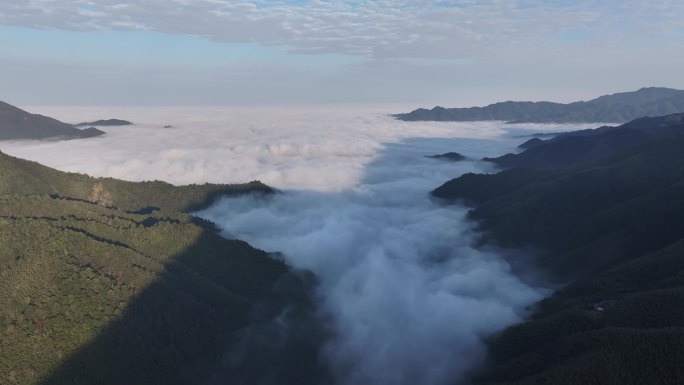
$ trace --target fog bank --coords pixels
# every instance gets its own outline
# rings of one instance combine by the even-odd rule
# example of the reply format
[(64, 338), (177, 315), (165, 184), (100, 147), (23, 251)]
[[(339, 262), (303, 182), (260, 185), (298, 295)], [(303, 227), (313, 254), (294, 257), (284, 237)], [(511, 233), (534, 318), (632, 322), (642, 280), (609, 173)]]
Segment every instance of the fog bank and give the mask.
[[(365, 167), (386, 144), (413, 137), (434, 138), (496, 138), (505, 133), (500, 122), (461, 123), (423, 122), (399, 122), (387, 115), (403, 108), (318, 107), (309, 109), (204, 107), (133, 108), (32, 107), (28, 111), (44, 114), (71, 123), (111, 118), (130, 120), (136, 125), (116, 127), (100, 127), (107, 135), (89, 139), (55, 142), (0, 142), (0, 150), (11, 155), (33, 160), (64, 171), (83, 172), (95, 176), (106, 176), (135, 181), (159, 179), (176, 184), (213, 182), (218, 183), (241, 183), (256, 179), (277, 188), (337, 191), (353, 187), (363, 175)], [(565, 130), (565, 126), (549, 125), (521, 129), (528, 133), (530, 129)]]
[[(160, 179), (177, 184), (213, 182), (238, 183), (258, 179), (284, 192), (267, 198), (244, 197), (225, 199), (198, 214), (217, 223), (227, 237), (242, 239), (267, 251), (281, 251), (291, 266), (312, 270), (319, 280), (320, 319), (326, 321), (335, 336), (324, 345), (321, 358), (340, 385), (374, 384), (398, 385), (411, 384), (438, 385), (454, 383), (483, 360), (485, 352), (484, 337), (523, 319), (525, 308), (548, 292), (515, 276), (501, 254), (475, 249), (474, 225), (466, 220), (467, 208), (456, 205), (446, 206), (429, 198), (430, 190), (466, 172), (493, 172), (492, 165), (476, 160), (512, 151), (533, 131), (567, 131), (581, 126), (543, 125), (510, 126), (497, 122), (460, 123), (420, 122), (397, 122), (387, 115), (396, 109), (319, 108), (308, 110), (241, 108), (183, 108), (47, 109), (34, 110), (72, 123), (103, 118), (119, 118), (134, 121), (133, 126), (103, 128), (108, 134), (98, 138), (56, 142), (0, 142), (0, 151), (64, 170), (132, 180)], [(424, 157), (454, 151), (469, 157), (466, 161), (452, 162)]]
[(321, 318), (330, 320), (336, 337), (325, 345), (323, 357), (340, 384), (421, 384), (430, 385), (449, 384), (462, 377), (483, 359), (485, 354), (484, 337), (522, 319), (526, 306), (541, 298), (546, 290), (528, 286), (513, 275), (509, 265), (496, 255), (475, 249), (473, 227), (465, 218), (468, 209), (457, 206), (446, 206), (429, 198), (429, 191), (450, 177), (470, 171), (482, 171), (487, 165), (472, 161), (454, 163), (425, 158), (424, 155), (453, 151), (482, 155), (494, 150), (491, 141), (460, 139), (414, 139), (388, 145), (366, 168), (362, 180), (353, 188), (340, 192), (288, 191), (266, 199), (249, 197), (227, 199), (198, 214), (219, 224), (227, 236), (246, 240), (260, 248), (282, 251), (289, 264), (313, 270), (320, 279)]

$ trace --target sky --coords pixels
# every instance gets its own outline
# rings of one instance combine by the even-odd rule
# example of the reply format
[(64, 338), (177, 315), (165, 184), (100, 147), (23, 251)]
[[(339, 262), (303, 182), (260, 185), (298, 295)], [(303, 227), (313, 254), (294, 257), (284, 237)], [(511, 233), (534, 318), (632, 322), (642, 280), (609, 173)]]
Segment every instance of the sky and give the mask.
[(680, 70), (684, 65), (684, 3), (680, 0), (647, 1), (625, 0), (532, 1), (526, 0), (353, 0), (349, 1), (297, 0), (9, 0), (0, 3), (0, 99), (19, 106), (59, 105), (222, 106), (277, 106), (323, 104), (399, 104), (409, 106), (470, 106), (505, 100), (548, 100), (564, 102), (589, 99), (604, 94), (633, 90), (647, 86), (684, 87)]

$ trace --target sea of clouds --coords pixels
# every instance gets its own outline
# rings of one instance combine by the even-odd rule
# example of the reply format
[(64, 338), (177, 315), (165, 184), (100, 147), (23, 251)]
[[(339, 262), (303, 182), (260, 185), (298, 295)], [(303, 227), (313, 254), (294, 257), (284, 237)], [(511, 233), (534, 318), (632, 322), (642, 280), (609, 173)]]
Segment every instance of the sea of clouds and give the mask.
[[(448, 180), (468, 172), (492, 172), (494, 167), (477, 159), (510, 152), (533, 131), (565, 131), (579, 126), (509, 126), (499, 122), (465, 123), (400, 122), (389, 117), (386, 109), (320, 107), (312, 109), (244, 108), (217, 108), (37, 109), (68, 122), (115, 117), (135, 121), (135, 126), (103, 128), (108, 133), (101, 138), (56, 142), (1, 142), (0, 151), (66, 170), (133, 180), (159, 179), (178, 184), (212, 182), (230, 183), (260, 180), (284, 192), (264, 199), (247, 196), (225, 199), (197, 214), (218, 223), (227, 237), (243, 239), (262, 249), (281, 252), (290, 265), (312, 271), (318, 276), (321, 319), (330, 320), (334, 336), (322, 348), (322, 358), (339, 384), (436, 385), (449, 384), (464, 376), (485, 358), (484, 338), (524, 318), (527, 307), (549, 292), (537, 282), (518, 278), (500, 252), (473, 247), (478, 235), (466, 217), (468, 208), (432, 200), (428, 192)], [(453, 150), (469, 157), (465, 162), (451, 162), (424, 157)]]

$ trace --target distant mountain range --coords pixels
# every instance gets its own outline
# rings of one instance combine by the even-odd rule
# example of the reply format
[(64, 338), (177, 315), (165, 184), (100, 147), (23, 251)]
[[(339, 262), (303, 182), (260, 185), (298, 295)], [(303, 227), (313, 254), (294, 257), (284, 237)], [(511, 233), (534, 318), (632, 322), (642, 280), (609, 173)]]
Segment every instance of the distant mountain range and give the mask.
[(684, 112), (684, 91), (669, 88), (649, 87), (635, 91), (602, 96), (589, 101), (580, 101), (566, 104), (550, 102), (510, 101), (496, 103), (484, 107), (454, 108), (435, 107), (429, 110), (421, 108), (408, 113), (394, 115), (397, 119), (407, 121), (488, 121), (497, 120), (512, 123), (583, 123), (587, 122), (610, 123), (623, 123), (640, 117), (665, 115)]
[(82, 130), (72, 125), (42, 115), (32, 114), (23, 110), (3, 102), (0, 102), (0, 140), (21, 140), (30, 139), (34, 140), (51, 139), (71, 139), (95, 137), (104, 134), (104, 132), (93, 127), (90, 127)]
[(487, 242), (526, 250), (526, 254), (534, 256), (535, 263), (572, 280), (553, 295), (535, 306), (535, 311), (525, 323), (509, 328), (491, 341), (488, 367), (476, 383), (489, 385), (576, 384), (681, 384), (684, 374), (684, 252), (684, 135), (650, 140), (636, 147), (620, 151), (608, 157), (555, 171), (535, 180), (525, 182), (495, 198), (485, 201), (470, 213), (470, 217), (478, 222)]

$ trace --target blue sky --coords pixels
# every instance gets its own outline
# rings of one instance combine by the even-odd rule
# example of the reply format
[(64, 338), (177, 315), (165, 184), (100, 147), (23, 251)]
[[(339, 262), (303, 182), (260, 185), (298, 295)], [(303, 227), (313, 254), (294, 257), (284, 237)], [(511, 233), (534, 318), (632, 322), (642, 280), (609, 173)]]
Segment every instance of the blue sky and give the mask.
[(0, 4), (0, 82), (3, 100), (25, 105), (273, 105), (332, 103), (397, 103), (411, 105), (471, 105), (507, 99), (568, 101), (647, 86), (684, 87), (684, 78), (678, 73), (684, 64), (681, 42), (684, 38), (684, 1), (605, 1), (387, 0), (367, 1), (191, 0), (15, 0)]

